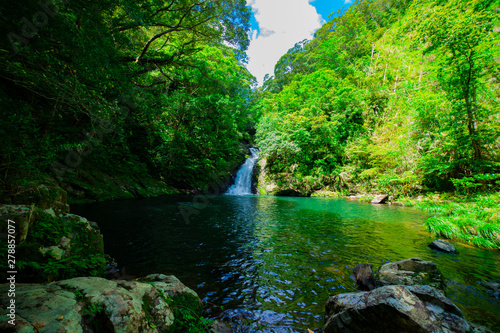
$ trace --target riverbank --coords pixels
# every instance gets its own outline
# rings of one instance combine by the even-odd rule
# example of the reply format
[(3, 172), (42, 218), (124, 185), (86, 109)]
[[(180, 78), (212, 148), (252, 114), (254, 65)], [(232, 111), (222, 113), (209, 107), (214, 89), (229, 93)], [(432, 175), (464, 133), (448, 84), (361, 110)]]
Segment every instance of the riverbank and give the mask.
[[(493, 249), (500, 249), (500, 193), (476, 193), (468, 196), (445, 192), (443, 193), (428, 193), (414, 197), (401, 197), (394, 199), (390, 197), (388, 203), (398, 205), (415, 208), (431, 215), (424, 223), (426, 229), (437, 236), (461, 241), (461, 242), (482, 248)], [(354, 199), (363, 202), (370, 203), (375, 196), (370, 194), (353, 196), (345, 196), (340, 193), (322, 190), (315, 192), (310, 196), (317, 197), (328, 197)]]
[(432, 217), (426, 220), (424, 224), (428, 230), (437, 235), (452, 239), (457, 239), (463, 242), (483, 248), (500, 249), (500, 193), (479, 193), (469, 196), (464, 196), (446, 193), (434, 193), (410, 199), (402, 198), (397, 201), (407, 206), (414, 207), (433, 215)]

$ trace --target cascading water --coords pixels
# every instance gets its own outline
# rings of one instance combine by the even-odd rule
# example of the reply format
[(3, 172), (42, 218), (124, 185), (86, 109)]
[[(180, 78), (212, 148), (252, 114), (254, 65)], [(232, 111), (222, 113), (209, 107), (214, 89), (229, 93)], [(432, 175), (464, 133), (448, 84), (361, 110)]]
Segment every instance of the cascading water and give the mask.
[(252, 194), (251, 188), (252, 182), (253, 170), (256, 163), (258, 159), (258, 148), (250, 148), (251, 155), (240, 168), (237, 173), (235, 181), (233, 185), (229, 187), (225, 194), (230, 195), (245, 195)]

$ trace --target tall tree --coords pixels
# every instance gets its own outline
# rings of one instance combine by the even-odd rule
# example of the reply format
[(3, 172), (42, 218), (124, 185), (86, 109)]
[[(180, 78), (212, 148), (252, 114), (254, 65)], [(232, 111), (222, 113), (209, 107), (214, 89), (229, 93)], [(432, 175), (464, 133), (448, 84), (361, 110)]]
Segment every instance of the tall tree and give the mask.
[[(437, 75), (452, 105), (455, 133), (458, 145), (466, 142), (469, 149), (457, 147), (456, 151), (463, 157), (477, 162), (483, 160), (482, 135), (479, 122), (488, 111), (481, 107), (478, 97), (478, 91), (481, 87), (482, 79), (488, 75), (488, 66), (492, 56), (494, 38), (493, 33), (492, 12), (486, 10), (487, 4), (491, 1), (475, 0), (468, 1), (456, 0), (441, 2), (436, 5), (432, 4), (421, 18), (418, 27), (421, 39), (428, 45), (425, 52), (433, 52), (438, 56)], [(467, 137), (463, 138), (462, 124), (465, 124)]]

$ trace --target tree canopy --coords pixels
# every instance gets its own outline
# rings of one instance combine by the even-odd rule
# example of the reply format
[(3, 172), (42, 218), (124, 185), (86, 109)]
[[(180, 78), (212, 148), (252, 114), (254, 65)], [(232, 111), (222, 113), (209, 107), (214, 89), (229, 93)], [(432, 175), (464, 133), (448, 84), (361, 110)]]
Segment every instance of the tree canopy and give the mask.
[(254, 120), (249, 107), (254, 79), (245, 68), (250, 13), (244, 0), (187, 1), (87, 1), (75, 0), (57, 3), (29, 0), (22, 3), (8, 2), (0, 4), (2, 33), (0, 47), (3, 66), (0, 70), (1, 123), (2, 152), (1, 156), (3, 185), (7, 187), (44, 176), (80, 183), (82, 175), (91, 168), (107, 173), (147, 173), (179, 188), (194, 189), (224, 178), (242, 159), (241, 142), (249, 139), (246, 130)]

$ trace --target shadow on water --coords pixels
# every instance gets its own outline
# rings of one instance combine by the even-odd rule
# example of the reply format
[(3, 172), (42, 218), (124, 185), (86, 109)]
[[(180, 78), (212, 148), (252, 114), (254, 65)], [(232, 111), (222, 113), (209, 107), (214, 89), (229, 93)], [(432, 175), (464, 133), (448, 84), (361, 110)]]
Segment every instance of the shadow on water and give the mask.
[(469, 320), (499, 330), (500, 304), (478, 282), (500, 279), (500, 252), (473, 248), (456, 244), (460, 255), (439, 254), (427, 248), (427, 244), (434, 238), (425, 232), (421, 224), (427, 216), (411, 209), (384, 205), (373, 205), (337, 199), (317, 198), (292, 198), (257, 196), (220, 196), (208, 197), (209, 205), (191, 216), (187, 225), (179, 210), (179, 205), (193, 205), (193, 197), (172, 196), (136, 201), (119, 201), (72, 207), (72, 211), (98, 223), (105, 238), (106, 251), (132, 276), (141, 276), (151, 273), (174, 274), (197, 292), (206, 304), (206, 316), (223, 318), (241, 324), (240, 331), (294, 332), (298, 330), (321, 328), (323, 324), (324, 304), (330, 295), (357, 290), (351, 271), (357, 263), (371, 262), (375, 269), (386, 262), (415, 257), (435, 261), (448, 280), (447, 295), (462, 309)]

